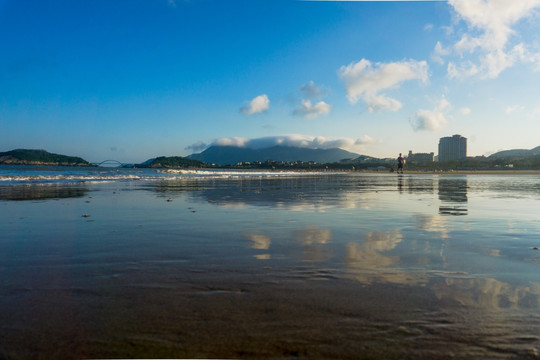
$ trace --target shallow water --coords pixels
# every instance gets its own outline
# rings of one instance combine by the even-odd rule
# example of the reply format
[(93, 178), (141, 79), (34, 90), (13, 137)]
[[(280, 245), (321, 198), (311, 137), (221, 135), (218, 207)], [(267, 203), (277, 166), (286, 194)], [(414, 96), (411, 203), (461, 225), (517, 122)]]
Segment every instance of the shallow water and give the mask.
[(115, 178), (74, 178), (12, 179), (0, 183), (0, 313), (0, 358), (112, 358), (119, 357), (156, 358), (272, 358), (439, 359), (456, 358), (515, 359), (540, 357), (540, 249), (540, 179), (532, 175), (471, 175), (319, 174), (227, 173), (216, 174), (143, 173), (135, 180), (122, 173)]

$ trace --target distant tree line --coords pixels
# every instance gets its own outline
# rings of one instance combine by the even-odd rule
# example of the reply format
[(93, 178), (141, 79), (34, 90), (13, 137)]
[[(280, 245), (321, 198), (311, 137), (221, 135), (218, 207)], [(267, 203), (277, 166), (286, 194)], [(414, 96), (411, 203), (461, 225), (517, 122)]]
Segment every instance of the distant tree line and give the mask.
[(144, 168), (201, 168), (206, 167), (204, 163), (197, 160), (193, 160), (188, 158), (178, 156), (168, 157), (162, 156), (154, 159), (148, 163), (135, 165), (135, 167)]
[[(506, 169), (523, 170), (540, 170), (540, 156), (501, 158), (492, 158), (481, 156), (446, 162), (406, 162), (405, 170), (422, 171), (477, 170), (502, 170)], [(283, 170), (288, 169), (311, 170), (350, 170), (348, 171), (364, 170), (392, 171), (396, 169), (397, 165), (393, 159), (374, 159), (367, 162), (359, 162), (349, 161), (329, 163), (320, 163), (296, 161), (297, 162), (272, 161), (258, 162), (260, 161), (244, 162), (233, 165), (223, 165), (221, 166), (206, 164), (207, 167), (241, 169), (276, 169)]]
[(406, 164), (406, 168), (412, 170), (430, 170), (434, 171), (439, 170), (497, 170), (505, 169), (524, 170), (535, 170), (540, 169), (540, 156), (518, 157), (490, 157), (480, 156), (478, 157), (471, 157), (461, 160), (457, 160), (445, 162), (415, 163), (414, 162)]

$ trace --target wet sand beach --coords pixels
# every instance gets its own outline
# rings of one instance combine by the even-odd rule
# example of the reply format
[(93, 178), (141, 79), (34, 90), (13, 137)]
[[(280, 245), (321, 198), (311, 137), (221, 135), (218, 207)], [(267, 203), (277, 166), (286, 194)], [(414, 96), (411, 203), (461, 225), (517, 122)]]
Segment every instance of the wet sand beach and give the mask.
[(344, 173), (312, 176), (178, 179), (158, 181), (127, 181), (0, 187), (1, 236), (0, 250), (0, 357), (8, 359), (83, 358), (248, 358), (281, 359), (291, 358), (338, 359), (532, 359), (540, 357), (540, 235), (540, 180), (534, 175), (505, 176), (471, 175)]

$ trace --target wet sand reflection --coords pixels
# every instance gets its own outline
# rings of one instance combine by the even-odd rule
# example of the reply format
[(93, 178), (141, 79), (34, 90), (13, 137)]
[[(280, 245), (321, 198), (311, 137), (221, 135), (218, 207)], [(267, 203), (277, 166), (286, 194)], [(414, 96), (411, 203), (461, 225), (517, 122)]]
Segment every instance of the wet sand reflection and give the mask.
[(50, 185), (22, 185), (0, 186), (0, 200), (20, 201), (31, 200), (38, 200), (61, 199), (74, 198), (83, 197), (87, 195), (89, 191), (87, 187), (83, 185), (59, 184), (52, 184)]
[(395, 249), (403, 240), (403, 236), (400, 229), (393, 229), (393, 230), (373, 232), (367, 234), (364, 243), (350, 243), (346, 245), (346, 255), (345, 260), (347, 267), (347, 277), (355, 280), (364, 284), (383, 283), (414, 285), (426, 281), (425, 275), (411, 272), (407, 272), (395, 267), (400, 261), (400, 256), (387, 254)]
[[(507, 190), (502, 203), (485, 193), (490, 181), (476, 177), (420, 175), (349, 175), (317, 178), (183, 181), (126, 184), (113, 196), (117, 186), (87, 186), (93, 197), (88, 205), (83, 199), (67, 196), (61, 201), (1, 202), (0, 307), (2, 314), (0, 358), (49, 358), (68, 353), (73, 358), (287, 358), (448, 359), (511, 359), (534, 358), (540, 349), (540, 303), (539, 252), (531, 249), (537, 245), (538, 217), (522, 210), (537, 208), (537, 194), (514, 196)], [(92, 223), (80, 217), (82, 209), (92, 206)], [(485, 212), (502, 204), (505, 211)], [(526, 180), (535, 190), (540, 180)]]
[(304, 253), (304, 259), (308, 261), (318, 262), (328, 259), (332, 256), (331, 248), (324, 246), (331, 243), (333, 238), (332, 230), (328, 229), (322, 229), (312, 225), (308, 225), (303, 229), (294, 231), (293, 238), (302, 245)]
[(439, 213), (442, 215), (457, 215), (455, 216), (467, 215), (467, 200), (468, 202), (467, 193), (468, 185), (466, 177), (456, 177), (458, 178), (439, 179), (438, 186), (438, 194), (439, 198), (442, 203), (439, 208)]

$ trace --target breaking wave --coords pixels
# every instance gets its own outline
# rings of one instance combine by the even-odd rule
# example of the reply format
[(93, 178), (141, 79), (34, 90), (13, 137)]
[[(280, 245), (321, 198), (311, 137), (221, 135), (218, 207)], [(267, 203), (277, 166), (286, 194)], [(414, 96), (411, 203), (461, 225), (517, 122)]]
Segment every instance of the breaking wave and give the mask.
[(100, 168), (94, 169), (65, 168), (21, 167), (14, 168), (0, 167), (0, 185), (30, 185), (64, 183), (87, 183), (146, 181), (196, 180), (201, 179), (249, 179), (258, 178), (315, 176), (337, 174), (333, 172), (301, 171), (275, 171), (269, 170), (265, 171), (233, 170), (187, 170), (165, 169), (104, 169)]

